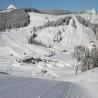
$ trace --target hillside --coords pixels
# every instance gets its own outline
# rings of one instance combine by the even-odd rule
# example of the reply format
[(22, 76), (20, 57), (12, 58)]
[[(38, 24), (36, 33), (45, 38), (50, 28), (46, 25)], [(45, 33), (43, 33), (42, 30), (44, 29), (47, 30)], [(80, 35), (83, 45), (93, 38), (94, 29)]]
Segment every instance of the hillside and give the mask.
[[(8, 16), (6, 15), (5, 15), (6, 17), (4, 17), (2, 16), (7, 13), (2, 13), (1, 14), (1, 19), (4, 18), (4, 19), (4, 21), (0, 22), (1, 24), (1, 31), (5, 29), (5, 33), (1, 32), (1, 36), (2, 36), (0, 40), (1, 43), (7, 42), (6, 44), (11, 41), (13, 43), (9, 44), (9, 48), (11, 45), (11, 48), (22, 46), (19, 44), (26, 44), (24, 49), (20, 49), (24, 47), (20, 47), (19, 51), (27, 52), (23, 50), (26, 50), (28, 46), (28, 48), (32, 50), (34, 48), (29, 48), (30, 47), (37, 47), (35, 46), (42, 48), (42, 50), (47, 52), (48, 53), (52, 50), (62, 51), (64, 50), (66, 51), (71, 50), (77, 45), (82, 45), (87, 47), (91, 41), (94, 41), (96, 44), (96, 36), (97, 32), (96, 30), (98, 21), (97, 20), (97, 15), (87, 14), (73, 14), (61, 15), (57, 16), (53, 15), (44, 14), (33, 12), (22, 12), (24, 13), (23, 15), (20, 9), (14, 11), (8, 12), (8, 13)], [(34, 41), (35, 41), (34, 44), (30, 44), (29, 45), (28, 40)], [(30, 14), (26, 16), (27, 18), (29, 15), (30, 19), (30, 20), (28, 19), (28, 17), (26, 21), (25, 17), (26, 13)], [(32, 39), (33, 34), (36, 34), (36, 37), (33, 38), (33, 40)], [(7, 17), (9, 16), (9, 17), (10, 18), (6, 21), (6, 18)], [(5, 23), (5, 20), (7, 24), (3, 24)], [(15, 29), (10, 29), (12, 28), (17, 28)], [(35, 45), (37, 44), (42, 44), (40, 45)], [(17, 21), (18, 20), (16, 19), (20, 20), (22, 21)], [(29, 21), (31, 22), (29, 24), (28, 20)], [(11, 19), (10, 16), (11, 15), (12, 18)], [(22, 14), (23, 16), (21, 16)], [(22, 17), (24, 16), (24, 18)], [(8, 20), (10, 19), (12, 20)], [(14, 47), (13, 45), (14, 43)], [(17, 18), (16, 17), (17, 15)], [(26, 26), (27, 25), (29, 26)], [(27, 27), (24, 27), (25, 26)], [(24, 28), (21, 28), (22, 27)], [(18, 28), (20, 29), (17, 29)], [(40, 47), (41, 46), (43, 47)]]
[[(29, 8), (23, 8), (19, 9), (14, 6), (15, 5), (11, 5), (5, 9), (0, 11), (0, 81), (0, 96), (4, 98), (16, 98), (18, 97), (31, 98), (31, 96), (35, 98), (77, 98), (98, 98), (97, 90), (98, 88), (98, 83), (97, 85), (98, 80), (97, 75), (98, 77), (98, 68), (93, 69), (92, 62), (88, 63), (93, 59), (89, 58), (93, 49), (93, 53), (92, 57), (94, 60), (97, 59), (96, 62), (98, 66), (98, 55), (95, 51), (98, 47), (98, 13), (94, 9), (90, 10), (86, 10), (78, 12), (59, 10), (54, 9), (50, 10), (40, 10)], [(79, 55), (83, 55), (80, 57), (84, 57), (84, 53), (86, 58), (82, 59), (87, 62), (84, 62), (84, 66), (81, 63), (81, 58), (77, 59), (73, 57), (74, 52)], [(86, 72), (82, 72), (81, 68), (85, 66), (87, 67)], [(75, 52), (75, 49), (81, 49), (77, 52)], [(92, 69), (88, 71), (88, 69)]]

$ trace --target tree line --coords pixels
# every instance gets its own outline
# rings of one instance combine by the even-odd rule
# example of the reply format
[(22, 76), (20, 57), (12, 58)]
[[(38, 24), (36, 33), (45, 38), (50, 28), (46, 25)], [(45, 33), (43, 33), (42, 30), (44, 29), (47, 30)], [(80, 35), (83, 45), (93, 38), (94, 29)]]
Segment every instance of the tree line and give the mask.
[(22, 9), (18, 9), (14, 10), (10, 12), (4, 12), (0, 13), (0, 31), (5, 31), (7, 29), (17, 28), (24, 27), (28, 25), (29, 25), (30, 21), (30, 17), (26, 11)]

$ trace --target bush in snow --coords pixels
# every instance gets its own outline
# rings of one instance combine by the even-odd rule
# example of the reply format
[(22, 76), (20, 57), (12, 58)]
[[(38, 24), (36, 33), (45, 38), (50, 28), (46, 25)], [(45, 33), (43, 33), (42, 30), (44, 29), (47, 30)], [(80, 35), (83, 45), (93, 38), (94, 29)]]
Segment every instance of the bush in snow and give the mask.
[(61, 33), (60, 29), (53, 39), (53, 42), (59, 42), (63, 39), (62, 35), (62, 31)]
[[(86, 48), (82, 46), (76, 46), (74, 50), (73, 56), (75, 59), (77, 59), (77, 62), (81, 62), (80, 67), (82, 72), (86, 71), (86, 70), (92, 69), (92, 68), (98, 67), (98, 49), (96, 47), (91, 50), (91, 52), (89, 52), (89, 50)], [(76, 68), (76, 74), (78, 70), (78, 68)], [(78, 66), (77, 67), (78, 67)]]
[(56, 54), (55, 51), (51, 51), (49, 55), (47, 56), (50, 57), (51, 57), (55, 55)]
[(78, 47), (77, 45), (74, 49), (73, 56), (73, 58), (77, 59), (78, 63), (79, 62), (81, 61), (87, 57), (88, 57), (89, 54), (89, 50), (86, 48), (80, 45)]
[(33, 27), (33, 32), (35, 33), (37, 31), (37, 27)]
[(38, 35), (34, 32), (32, 36), (29, 38), (28, 43), (33, 44), (35, 44), (35, 39), (37, 36)]
[(88, 54), (88, 57), (84, 58), (81, 62), (81, 72), (83, 72), (92, 68), (90, 67), (92, 66), (90, 56)]
[(89, 50), (86, 48), (80, 45), (78, 46), (77, 46), (74, 48), (73, 57), (74, 58), (78, 61), (76, 62), (81, 62), (81, 63), (80, 67), (78, 64), (76, 67), (76, 75), (78, 71), (79, 66), (81, 69), (81, 71), (85, 70), (88, 65), (87, 64), (89, 63), (85, 62), (85, 58), (86, 60), (89, 56)]
[(93, 48), (91, 51), (90, 55), (91, 59), (92, 62), (91, 62), (93, 66), (91, 67), (95, 68), (93, 67), (98, 67), (98, 49), (97, 48)]
[(82, 64), (82, 69), (81, 70), (82, 72), (93, 68), (98, 67), (98, 49), (97, 48), (93, 48), (89, 54), (90, 55), (83, 60), (82, 61), (81, 66)]

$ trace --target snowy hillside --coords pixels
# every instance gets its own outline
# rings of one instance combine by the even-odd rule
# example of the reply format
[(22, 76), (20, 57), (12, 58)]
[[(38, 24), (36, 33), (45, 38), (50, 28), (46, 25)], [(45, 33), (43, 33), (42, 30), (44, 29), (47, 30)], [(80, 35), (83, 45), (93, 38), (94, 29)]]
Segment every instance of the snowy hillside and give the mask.
[[(37, 92), (36, 95), (33, 94), (34, 98), (51, 98), (53, 98), (49, 96), (54, 96), (54, 98), (61, 98), (62, 94), (62, 98), (75, 98), (86, 98), (90, 98), (90, 95), (85, 92), (85, 96), (83, 96), (84, 91), (86, 91), (81, 85), (86, 88), (89, 92), (93, 92), (88, 88), (95, 90), (95, 95), (91, 94), (93, 98), (98, 98), (97, 91), (96, 93), (98, 78), (97, 79), (98, 72), (98, 68), (85, 72), (81, 73), (81, 69), (78, 69), (78, 75), (76, 75), (76, 69), (80, 64), (80, 62), (78, 62), (72, 57), (75, 47), (80, 46), (84, 47), (89, 51), (96, 46), (97, 48), (98, 46), (98, 15), (96, 11), (94, 9), (81, 12), (71, 12), (60, 10), (42, 10), (44, 11), (33, 9), (24, 8), (22, 9), (17, 9), (14, 5), (10, 5), (7, 9), (0, 12), (0, 73), (5, 74), (10, 75), (14, 75), (11, 77), (10, 76), (6, 77), (2, 80), (3, 76), (0, 74), (0, 78), (2, 81), (0, 82), (1, 87), (0, 90), (0, 94), (5, 91), (7, 92), (5, 96), (3, 97), (5, 98), (13, 96), (15, 92), (20, 96), (22, 97), (26, 95), (26, 98), (30, 96), (26, 94), (28, 93), (32, 95), (32, 92), (27, 90), (26, 88), (31, 89), (34, 91), (36, 88)], [(50, 79), (51, 80), (45, 80), (39, 79), (39, 80), (36, 85), (36, 83), (37, 79), (33, 79), (29, 78), (31, 80), (26, 80), (26, 78), (22, 78), (12, 77), (14, 76), (18, 76), (27, 77)], [(24, 93), (20, 94), (17, 87), (16, 86), (20, 86), (22, 83), (21, 87), (25, 88), (26, 93)], [(4, 82), (4, 79), (13, 84), (10, 88), (9, 85)], [(42, 90), (39, 90), (41, 89), (35, 87), (38, 83)], [(32, 85), (35, 89), (31, 88), (31, 86), (32, 82), (34, 82), (34, 84)], [(14, 93), (11, 88), (16, 88)], [(8, 86), (3, 88), (2, 84)], [(63, 81), (69, 81), (68, 83), (66, 82), (60, 82)], [(16, 83), (19, 79), (20, 83)], [(53, 87), (53, 91), (50, 91), (52, 87)], [(18, 96), (18, 95), (13, 97), (11, 98), (15, 98)], [(29, 84), (28, 87), (24, 84)], [(48, 85), (51, 85), (48, 90)], [(77, 93), (77, 90), (79, 90), (79, 93)], [(25, 80), (28, 82), (23, 82)], [(74, 83), (69, 83), (71, 82), (76, 82)], [(85, 84), (86, 81), (88, 85)], [(20, 91), (24, 89), (19, 89)], [(58, 89), (59, 91), (61, 93), (58, 93)], [(41, 94), (41, 97), (39, 95), (37, 94)], [(11, 90), (9, 92), (8, 89), (9, 89)], [(61, 96), (57, 97), (56, 95)], [(56, 85), (57, 83), (57, 87), (55, 87)], [(66, 90), (66, 94), (64, 93)], [(13, 82), (15, 82), (15, 85), (14, 84)], [(40, 83), (41, 81), (42, 85)], [(43, 84), (46, 83), (45, 85)], [(11, 94), (12, 91), (12, 95)]]
[[(3, 56), (8, 56), (8, 57), (12, 55), (13, 57), (21, 59), (26, 56), (32, 56), (36, 55), (40, 57), (47, 56), (54, 54), (57, 54), (64, 51), (69, 53), (70, 54), (73, 50), (75, 46), (80, 45), (87, 47), (90, 47), (90, 42), (92, 41), (96, 43), (97, 43), (96, 38), (96, 28), (95, 24), (98, 22), (98, 15), (96, 14), (90, 14), (86, 13), (80, 14), (76, 14), (58, 15), (58, 16), (46, 14), (37, 13), (33, 12), (28, 12), (28, 13), (30, 17), (30, 23), (28, 26), (21, 28), (11, 29), (3, 31), (0, 34), (0, 55)], [(29, 39), (32, 42), (30, 43), (29, 44)], [(89, 22), (87, 26), (86, 27), (87, 22)], [(92, 25), (92, 29), (91, 27)], [(35, 37), (34, 35), (35, 33)], [(33, 37), (35, 38), (32, 38)]]
[[(94, 30), (90, 28), (92, 27), (87, 26), (87, 27), (81, 23), (80, 22), (77, 17), (78, 16), (86, 20), (89, 21), (89, 25), (93, 21), (93, 24), (96, 24), (98, 19), (97, 15), (81, 14), (77, 15), (79, 14), (60, 15), (59, 16), (44, 14), (37, 13), (33, 12), (29, 12), (30, 18), (30, 24), (26, 27), (17, 29), (7, 30), (5, 32), (1, 32), (0, 37), (0, 44), (1, 48), (10, 47), (15, 53), (16, 54), (17, 52), (17, 56), (23, 55), (25, 51), (25, 53), (29, 56), (29, 54), (34, 53), (43, 54), (44, 55), (49, 54), (52, 50), (55, 51), (60, 52), (64, 50), (70, 52), (68, 51), (72, 51), (74, 47), (78, 45), (82, 45), (88, 47), (90, 42), (93, 41), (97, 44), (96, 37)], [(32, 40), (36, 42), (35, 44), (29, 44), (28, 41), (33, 34), (34, 33), (36, 34), (36, 37)], [(43, 45), (35, 45), (38, 43)], [(71, 17), (70, 19), (67, 17)], [(87, 16), (89, 19), (87, 20)], [(95, 18), (93, 19), (93, 17), (97, 17)], [(34, 29), (38, 29), (36, 30), (34, 31)], [(35, 47), (37, 48), (39, 49), (35, 49)], [(1, 50), (0, 53), (1, 51), (0, 55), (2, 52)], [(5, 52), (7, 52), (6, 50)], [(50, 25), (47, 25), (48, 24)], [(38, 52), (39, 50), (39, 53)], [(14, 53), (13, 54), (14, 56)]]

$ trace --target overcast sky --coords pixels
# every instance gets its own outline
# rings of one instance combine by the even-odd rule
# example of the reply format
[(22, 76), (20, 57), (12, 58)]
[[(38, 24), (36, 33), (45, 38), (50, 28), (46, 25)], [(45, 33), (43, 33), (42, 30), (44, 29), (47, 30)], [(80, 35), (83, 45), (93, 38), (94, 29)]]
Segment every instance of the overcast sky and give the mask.
[(18, 8), (30, 8), (45, 9), (59, 9), (70, 10), (74, 11), (77, 10), (75, 11), (90, 9), (96, 9), (98, 12), (98, 0), (0, 0), (0, 9), (6, 8), (8, 5), (12, 4), (16, 6)]

